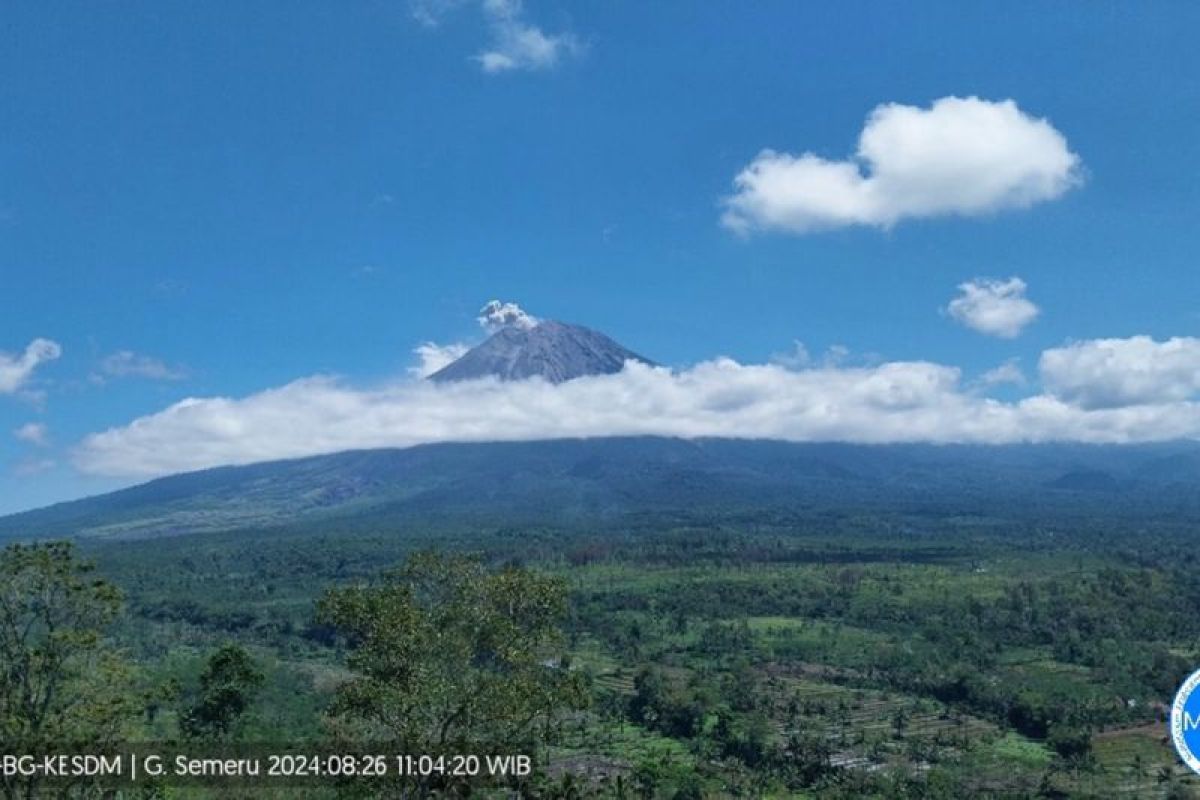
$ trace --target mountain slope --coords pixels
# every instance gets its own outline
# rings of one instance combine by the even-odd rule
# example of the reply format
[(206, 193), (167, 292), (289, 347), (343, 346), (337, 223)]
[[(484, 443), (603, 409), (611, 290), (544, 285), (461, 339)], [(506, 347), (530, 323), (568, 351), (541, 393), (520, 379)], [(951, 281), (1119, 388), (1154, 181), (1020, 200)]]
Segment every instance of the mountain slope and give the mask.
[[(643, 513), (756, 514), (781, 510), (946, 509), (963, 514), (1009, 513), (1012, 508), (1052, 507), (1063, 513), (1118, 515), (1149, 506), (1200, 517), (1200, 475), (1162, 469), (1162, 465), (1200, 455), (1196, 444), (1113, 447), (1058, 445), (992, 447), (976, 446), (806, 444), (753, 440), (634, 437), (475, 444), (436, 444), (403, 449), (368, 450), (209, 470), (164, 478), (114, 493), (0, 518), (0, 539), (71, 536), (137, 538), (240, 529), (319, 524), (335, 532), (341, 527), (370, 525), (385, 530), (435, 519), (587, 525)], [(1061, 491), (1061, 476), (1091, 470), (1109, 476), (1104, 492)]]
[(545, 321), (529, 328), (505, 327), (449, 365), (428, 377), (437, 382), (469, 380), (492, 376), (505, 380), (518, 380), (538, 376), (554, 384), (585, 376), (618, 373), (629, 359), (651, 365), (649, 360), (622, 346), (599, 332), (580, 326), (553, 321)]

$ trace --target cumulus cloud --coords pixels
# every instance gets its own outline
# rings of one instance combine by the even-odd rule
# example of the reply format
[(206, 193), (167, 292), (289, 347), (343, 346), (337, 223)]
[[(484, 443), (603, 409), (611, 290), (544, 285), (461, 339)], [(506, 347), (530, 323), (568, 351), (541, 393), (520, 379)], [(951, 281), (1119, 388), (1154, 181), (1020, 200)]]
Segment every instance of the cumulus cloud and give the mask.
[(460, 343), (453, 343), (446, 345), (439, 345), (433, 342), (425, 342), (415, 347), (413, 353), (419, 358), (419, 364), (408, 369), (409, 374), (418, 378), (424, 378), (438, 371), (464, 355), (470, 349), (467, 345)]
[(946, 312), (956, 321), (983, 334), (1004, 338), (1014, 338), (1041, 313), (1039, 308), (1024, 296), (1028, 286), (1019, 278), (1013, 277), (1007, 280), (977, 279), (963, 283), (958, 286), (960, 294), (947, 305)]
[(987, 371), (980, 376), (979, 381), (983, 386), (994, 386), (1007, 384), (1022, 385), (1026, 384), (1026, 379), (1016, 360), (1011, 359)]
[(721, 358), (678, 371), (631, 362), (618, 374), (582, 378), (557, 385), (536, 378), (523, 381), (480, 380), (438, 384), (410, 379), (371, 389), (356, 388), (329, 377), (308, 378), (242, 398), (191, 398), (123, 426), (88, 436), (72, 453), (76, 466), (85, 472), (109, 476), (146, 477), (225, 464), (240, 464), (359, 448), (400, 447), (432, 442), (489, 441), (627, 435), (754, 437), (794, 441), (1011, 443), (1064, 440), (1113, 443), (1200, 437), (1200, 407), (1186, 390), (1125, 392), (1139, 403), (1101, 406), (1086, 402), (1098, 389), (1083, 390), (1083, 381), (1067, 392), (1052, 355), (1042, 373), (1060, 379), (1055, 391), (1006, 403), (963, 384), (958, 368), (924, 361), (884, 363), (872, 366), (819, 365), (806, 368), (743, 364)]
[(158, 359), (123, 349), (104, 358), (99, 364), (99, 373), (93, 376), (93, 380), (101, 382), (107, 377), (117, 378), (134, 377), (165, 381), (175, 381), (185, 379), (188, 373), (183, 367), (173, 367)]
[(52, 340), (37, 338), (28, 345), (22, 354), (11, 354), (0, 351), (0, 394), (11, 394), (19, 390), (29, 379), (40, 364), (59, 358), (62, 352), (60, 345)]
[(881, 104), (871, 112), (860, 135), (855, 156), (845, 160), (828, 160), (808, 151), (799, 155), (764, 150), (734, 178), (734, 194), (724, 199), (723, 225), (739, 234), (773, 230), (800, 234), (854, 225), (888, 228), (905, 219), (953, 215), (976, 216), (1006, 209), (1023, 208), (1058, 197), (1081, 181), (1080, 158), (1069, 150), (1066, 138), (1046, 120), (1028, 115), (1011, 100), (995, 102), (973, 97), (949, 97), (937, 100), (928, 108), (896, 104)]
[(1200, 338), (1176, 337), (1160, 342), (1148, 336), (1135, 336), (1130, 338), (1087, 340), (1044, 351), (1038, 364), (1044, 387), (1054, 396), (1090, 409), (1118, 408), (1142, 404), (1189, 401), (1200, 391)]
[(582, 45), (574, 35), (569, 33), (549, 34), (524, 19), (521, 0), (483, 0), (483, 10), (489, 24), (492, 40), (488, 48), (475, 56), (482, 70), (490, 74), (519, 70), (542, 70), (554, 67), (566, 56), (576, 55), (582, 51)]
[(48, 431), (47, 426), (41, 423), (29, 422), (13, 430), (13, 436), (20, 441), (37, 446), (44, 446), (48, 444)]
[(477, 320), (481, 327), (490, 334), (506, 327), (513, 327), (523, 329), (530, 329), (536, 326), (540, 320), (524, 311), (517, 303), (492, 300), (480, 309)]

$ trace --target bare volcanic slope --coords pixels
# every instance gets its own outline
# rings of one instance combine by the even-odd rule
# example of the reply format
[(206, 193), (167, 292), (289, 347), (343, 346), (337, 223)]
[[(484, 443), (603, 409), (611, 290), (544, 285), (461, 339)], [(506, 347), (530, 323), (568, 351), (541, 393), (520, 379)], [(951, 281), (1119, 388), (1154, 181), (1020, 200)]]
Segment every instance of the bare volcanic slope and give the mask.
[(582, 326), (547, 320), (530, 327), (505, 327), (452, 363), (430, 376), (430, 380), (441, 382), (472, 380), (491, 376), (506, 380), (519, 380), (537, 376), (555, 384), (585, 376), (617, 373), (630, 360), (652, 365), (652, 361), (624, 347), (603, 334)]

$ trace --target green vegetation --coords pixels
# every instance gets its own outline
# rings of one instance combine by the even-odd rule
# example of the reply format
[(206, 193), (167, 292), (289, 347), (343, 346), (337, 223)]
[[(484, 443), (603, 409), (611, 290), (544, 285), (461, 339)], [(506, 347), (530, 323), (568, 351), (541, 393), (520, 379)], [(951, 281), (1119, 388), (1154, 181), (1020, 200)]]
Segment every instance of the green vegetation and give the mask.
[(181, 731), (185, 737), (205, 741), (224, 741), (237, 738), (242, 719), (264, 681), (264, 676), (248, 653), (238, 645), (226, 644), (212, 654), (199, 679), (200, 695), (183, 713), (179, 722)]
[[(121, 740), (138, 705), (130, 667), (102, 636), (120, 609), (120, 593), (113, 585), (96, 577), (91, 566), (76, 560), (71, 544), (55, 543), (43, 545), (9, 545), (0, 556), (0, 741), (5, 752), (39, 755), (74, 746), (102, 748)], [(2, 775), (0, 787), (6, 797), (32, 797), (40, 790), (42, 775)]]
[[(339, 531), (263, 530), (81, 545), (105, 580), (73, 578), (85, 590), (115, 598), (114, 584), (127, 593), (127, 612), (89, 621), (84, 644), (130, 662), (122, 674), (142, 713), (121, 729), (125, 739), (287, 743), (382, 742), (423, 752), (524, 752), (534, 757), (535, 774), (514, 784), (525, 797), (1187, 797), (1199, 786), (1166, 742), (1165, 708), (1181, 679), (1200, 664), (1200, 599), (1188, 526), (1149, 514), (1139, 527), (1100, 517), (1043, 520), (1044, 509), (1017, 509), (1009, 517), (942, 513), (871, 514), (855, 513), (643, 515), (593, 530), (510, 525), (465, 526), (432, 519), (411, 528)], [(67, 548), (11, 548), (5, 558), (6, 598), (25, 596), (12, 576), (28, 574), (33, 552), (61, 554), (51, 576), (88, 575)], [(322, 796), (371, 790), (345, 782), (303, 789)], [(424, 782), (427, 790), (467, 792), (443, 780)]]
[[(352, 644), (346, 663), (355, 676), (338, 687), (330, 711), (336, 736), (341, 740), (385, 743), (390, 751), (440, 756), (530, 753), (538, 744), (540, 730), (558, 721), (559, 714), (584, 705), (586, 697), (579, 672), (572, 671), (562, 659), (557, 625), (567, 611), (564, 581), (512, 566), (490, 572), (476, 561), (461, 556), (445, 558), (429, 552), (413, 555), (402, 569), (387, 574), (379, 585), (329, 590), (320, 602), (318, 619), (336, 628)], [(422, 788), (449, 789), (467, 781), (468, 775), (437, 775), (415, 782)]]

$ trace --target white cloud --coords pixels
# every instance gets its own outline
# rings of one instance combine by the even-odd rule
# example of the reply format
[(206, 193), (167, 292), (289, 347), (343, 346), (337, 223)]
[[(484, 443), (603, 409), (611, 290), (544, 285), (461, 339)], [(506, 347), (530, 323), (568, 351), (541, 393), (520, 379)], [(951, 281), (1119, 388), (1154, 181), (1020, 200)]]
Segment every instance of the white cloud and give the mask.
[(181, 367), (171, 367), (161, 360), (126, 350), (111, 354), (100, 362), (100, 374), (92, 378), (102, 383), (104, 377), (137, 377), (155, 380), (172, 381), (182, 380), (187, 377), (187, 371)]
[(416, 21), (427, 27), (433, 28), (439, 26), (444, 16), (465, 2), (465, 0), (410, 0), (410, 12)]
[(13, 430), (13, 436), (20, 441), (30, 444), (40, 446), (45, 446), (48, 442), (48, 430), (46, 424), (29, 422)]
[[(478, 4), (488, 27), (490, 38), (488, 46), (472, 58), (485, 73), (494, 74), (520, 70), (533, 71), (553, 68), (566, 57), (580, 55), (585, 47), (575, 35), (567, 32), (554, 34), (546, 33), (542, 28), (527, 21), (521, 0), (481, 0)], [(467, 0), (411, 0), (410, 7), (414, 19), (428, 28), (437, 28), (448, 14), (467, 4)]]
[(734, 194), (724, 199), (723, 225), (739, 233), (774, 230), (800, 234), (853, 225), (887, 228), (904, 219), (952, 215), (975, 216), (1006, 209), (1021, 208), (1058, 197), (1081, 181), (1080, 158), (1069, 150), (1066, 139), (1048, 121), (1025, 114), (1012, 100), (993, 102), (974, 97), (950, 97), (939, 98), (928, 109), (892, 103), (874, 108), (861, 132), (856, 155), (849, 160), (829, 161), (808, 151), (797, 156), (765, 149), (734, 178)]
[(1144, 335), (1121, 339), (1100, 339), (1083, 341), (1044, 351), (1038, 364), (1043, 383), (1050, 394), (1089, 409), (1116, 408), (1142, 404), (1190, 401), (1200, 390), (1200, 338), (1176, 337), (1160, 342)]
[(460, 343), (454, 343), (446, 345), (439, 345), (433, 342), (425, 342), (414, 348), (413, 353), (419, 358), (419, 364), (408, 369), (409, 374), (418, 378), (424, 378), (438, 371), (464, 355), (470, 349), (467, 345)]
[(516, 70), (542, 70), (554, 67), (565, 57), (582, 53), (582, 43), (571, 33), (547, 34), (540, 28), (524, 20), (521, 0), (484, 0), (483, 9), (493, 38), (487, 49), (474, 57), (485, 73), (498, 73)]
[(540, 320), (524, 311), (517, 303), (492, 300), (480, 309), (477, 320), (481, 327), (490, 334), (506, 327), (513, 327), (523, 329), (529, 329), (536, 326)]
[(21, 355), (17, 355), (0, 352), (0, 394), (12, 394), (23, 386), (40, 364), (59, 358), (62, 352), (60, 345), (48, 339), (39, 338), (32, 341)]
[(771, 354), (768, 363), (793, 370), (799, 370), (807, 368), (830, 368), (850, 366), (852, 364), (859, 366), (874, 366), (883, 360), (875, 353), (852, 354), (851, 350), (843, 344), (831, 344), (819, 358), (814, 357), (803, 342), (794, 339), (792, 351)]
[(794, 340), (792, 350), (773, 354), (770, 359), (770, 363), (790, 369), (802, 369), (811, 365), (813, 360), (808, 349), (801, 340)]
[(890, 362), (872, 366), (820, 366), (795, 370), (776, 365), (744, 365), (718, 358), (678, 372), (631, 362), (618, 374), (583, 378), (556, 385), (538, 379), (505, 382), (491, 379), (440, 384), (410, 379), (374, 389), (355, 388), (329, 377), (308, 378), (242, 398), (187, 399), (160, 412), (85, 438), (72, 455), (82, 471), (103, 475), (145, 477), (201, 468), (372, 447), (407, 446), (431, 442), (515, 440), (623, 435), (758, 437), (795, 441), (1008, 443), (1048, 441), (1125, 442), (1200, 437), (1200, 403), (1190, 401), (1190, 391), (1136, 392), (1139, 404), (1101, 407), (1073, 401), (1087, 393), (1039, 394), (1009, 403), (979, 393), (977, 386), (963, 386), (958, 368), (927, 362)]
[(1010, 359), (996, 367), (987, 371), (980, 376), (979, 383), (985, 386), (994, 386), (1007, 384), (1020, 385), (1026, 385), (1026, 379), (1018, 364), (1016, 359)]
[(1027, 285), (1019, 278), (1013, 277), (1005, 281), (981, 278), (963, 283), (958, 286), (960, 295), (952, 300), (945, 310), (956, 321), (981, 333), (1002, 338), (1014, 338), (1039, 315), (1039, 308), (1025, 296)]

